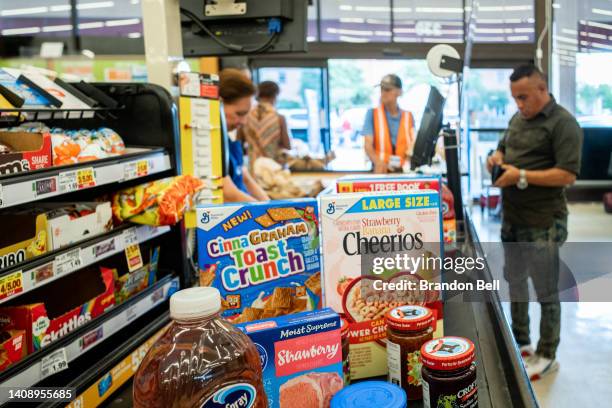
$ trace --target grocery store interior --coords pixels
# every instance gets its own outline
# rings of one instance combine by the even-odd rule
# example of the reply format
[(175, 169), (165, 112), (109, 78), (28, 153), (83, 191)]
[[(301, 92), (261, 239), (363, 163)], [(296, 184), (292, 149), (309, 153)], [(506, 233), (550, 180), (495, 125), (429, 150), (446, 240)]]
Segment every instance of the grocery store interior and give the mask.
[[(0, 0), (0, 406), (135, 407), (470, 407), (548, 407), (606, 406), (612, 395), (612, 146), (612, 0)], [(402, 254), (447, 260), (484, 259), (484, 266), (464, 269), (387, 266)], [(409, 293), (375, 285), (413, 281), (437, 283)], [(493, 284), (470, 293), (472, 282)], [(453, 280), (468, 288), (444, 287)]]

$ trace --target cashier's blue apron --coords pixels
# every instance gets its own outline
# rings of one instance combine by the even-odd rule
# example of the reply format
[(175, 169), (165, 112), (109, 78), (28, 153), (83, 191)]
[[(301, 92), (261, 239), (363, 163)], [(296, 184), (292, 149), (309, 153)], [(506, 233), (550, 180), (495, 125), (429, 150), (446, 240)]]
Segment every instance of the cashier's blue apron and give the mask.
[(244, 156), (244, 152), (240, 141), (235, 141), (229, 140), (229, 175), (232, 180), (238, 189), (248, 194), (248, 191), (244, 183), (243, 176)]

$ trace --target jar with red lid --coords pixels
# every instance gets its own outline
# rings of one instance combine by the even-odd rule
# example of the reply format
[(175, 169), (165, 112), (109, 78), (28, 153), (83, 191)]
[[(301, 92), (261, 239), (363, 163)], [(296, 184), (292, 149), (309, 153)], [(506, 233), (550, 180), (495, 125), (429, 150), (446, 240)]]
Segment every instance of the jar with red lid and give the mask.
[(341, 317), (341, 334), (342, 356), (342, 361), (344, 385), (347, 386), (350, 384), (350, 362), (349, 358), (350, 354), (349, 337), (349, 324), (347, 320), (343, 317)]
[(424, 344), (421, 348), (422, 374), (423, 402), (425, 408), (445, 406), (459, 406), (467, 408), (474, 408), (478, 406), (477, 383), (474, 344), (468, 339), (450, 336), (432, 340)]
[(389, 382), (401, 386), (405, 391), (409, 400), (417, 400), (422, 398), (420, 350), (422, 345), (433, 338), (433, 329), (432, 325), (435, 320), (434, 312), (427, 307), (412, 305), (404, 305), (390, 310), (385, 316), (385, 321), (387, 325), (387, 346), (388, 378)]

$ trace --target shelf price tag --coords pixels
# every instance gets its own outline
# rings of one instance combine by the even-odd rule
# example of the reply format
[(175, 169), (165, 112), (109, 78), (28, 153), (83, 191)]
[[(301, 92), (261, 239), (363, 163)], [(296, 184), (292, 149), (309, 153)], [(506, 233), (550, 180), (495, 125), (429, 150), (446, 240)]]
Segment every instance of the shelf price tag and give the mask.
[(0, 300), (8, 298), (13, 296), (19, 293), (23, 292), (23, 276), (22, 271), (18, 271), (4, 276), (0, 279)]
[(132, 272), (138, 269), (143, 267), (144, 265), (136, 232), (134, 228), (130, 228), (124, 232), (125, 254), (128, 266), (129, 271)]
[(149, 175), (150, 165), (148, 160), (141, 160), (139, 161), (126, 163), (124, 166), (124, 181), (146, 176)]
[(72, 272), (82, 267), (83, 263), (81, 253), (81, 248), (77, 248), (70, 251), (59, 255), (55, 258), (54, 265), (55, 275), (60, 275)]
[(93, 167), (86, 168), (77, 170), (76, 174), (77, 180), (77, 185), (79, 190), (86, 188), (95, 187), (96, 185), (95, 175)]
[(59, 191), (61, 193), (67, 193), (78, 190), (77, 176), (76, 171), (67, 171), (65, 172), (60, 172), (58, 177)]
[(41, 378), (43, 379), (48, 377), (56, 373), (64, 370), (68, 368), (68, 363), (65, 348), (62, 348), (42, 358), (41, 365)]

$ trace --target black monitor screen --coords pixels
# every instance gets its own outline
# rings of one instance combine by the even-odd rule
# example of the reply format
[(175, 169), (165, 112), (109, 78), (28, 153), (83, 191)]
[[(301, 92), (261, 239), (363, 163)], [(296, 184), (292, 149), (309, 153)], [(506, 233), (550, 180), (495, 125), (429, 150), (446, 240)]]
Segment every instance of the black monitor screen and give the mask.
[(436, 88), (431, 86), (429, 96), (424, 111), (416, 139), (411, 164), (411, 169), (415, 169), (420, 166), (430, 164), (435, 152), (435, 147), (442, 124), (444, 103), (445, 99)]

